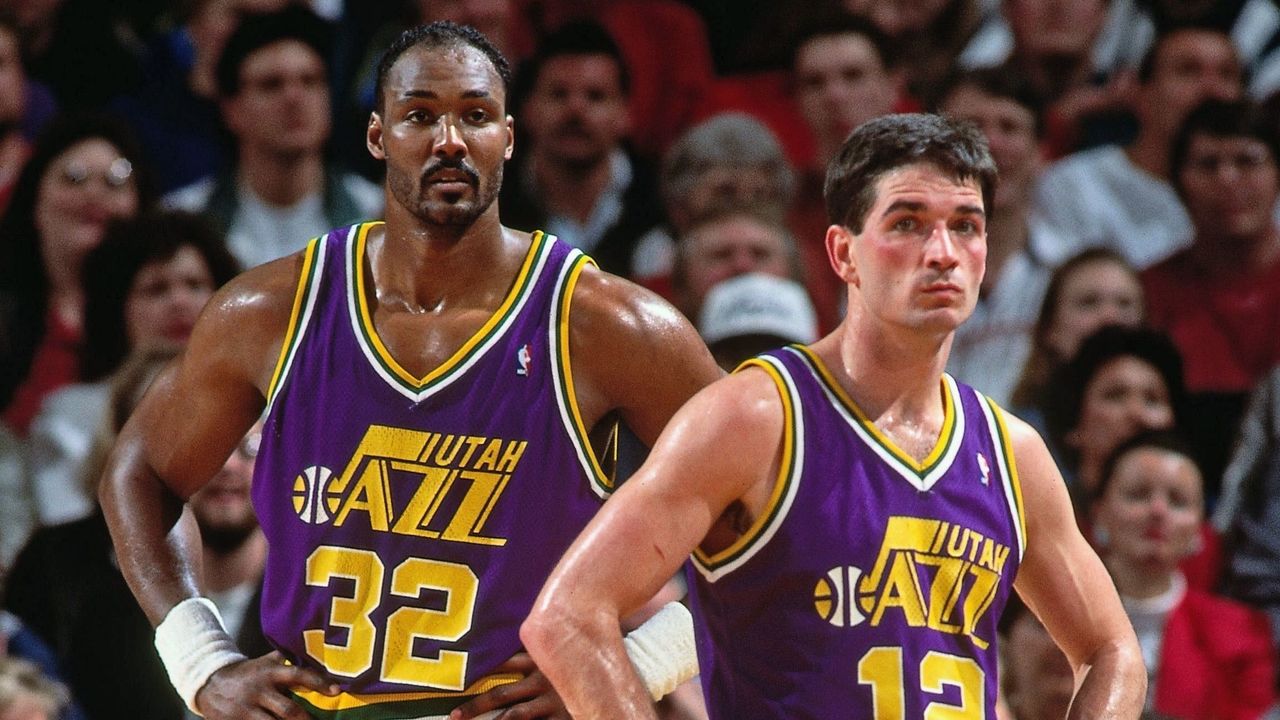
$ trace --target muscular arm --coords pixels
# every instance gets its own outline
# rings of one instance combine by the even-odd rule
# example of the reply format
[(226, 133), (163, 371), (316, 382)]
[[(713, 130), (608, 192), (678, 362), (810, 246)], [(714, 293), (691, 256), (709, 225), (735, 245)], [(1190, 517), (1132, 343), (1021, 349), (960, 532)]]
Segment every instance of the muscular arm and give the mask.
[(213, 298), (198, 322), (185, 353), (158, 377), (119, 436), (98, 492), (126, 580), (152, 623), (157, 624), (175, 603), (198, 594), (199, 540), (193, 521), (179, 522), (186, 499), (210, 480), (261, 412), (265, 388), (287, 324), (297, 266), (290, 260), (257, 269), (236, 279)]
[(641, 686), (621, 643), (620, 619), (650, 598), (702, 540), (732, 502), (767, 491), (775, 474), (782, 433), (782, 414), (773, 385), (762, 372), (750, 371), (724, 379), (699, 393), (671, 419), (642, 469), (620, 489), (577, 539), (551, 575), (520, 634), (528, 650), (562, 695), (575, 717), (654, 718), (647, 694)]
[(570, 350), (576, 395), (588, 430), (610, 411), (616, 411), (636, 435), (650, 448), (675, 412), (698, 391), (723, 375), (691, 323), (667, 302), (641, 287), (589, 267), (583, 270), (573, 296), (570, 312)]
[(1078, 681), (1069, 719), (1131, 719), (1139, 716), (1145, 697), (1146, 675), (1136, 638), (1107, 571), (1079, 531), (1063, 481), (1041, 438), (1029, 426), (1006, 414), (1023, 493), (1027, 527), (1027, 550), (1014, 587), (1067, 655)]

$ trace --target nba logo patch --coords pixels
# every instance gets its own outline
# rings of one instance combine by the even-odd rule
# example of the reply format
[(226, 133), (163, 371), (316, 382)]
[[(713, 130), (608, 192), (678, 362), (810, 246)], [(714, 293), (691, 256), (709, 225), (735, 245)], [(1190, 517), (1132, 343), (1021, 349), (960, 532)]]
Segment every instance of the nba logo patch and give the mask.
[(528, 376), (532, 359), (530, 346), (527, 342), (519, 348), (516, 355), (517, 365), (516, 374), (522, 376)]
[(987, 460), (982, 453), (977, 453), (976, 456), (977, 461), (981, 474), (981, 481), (984, 486), (989, 485), (990, 468)]

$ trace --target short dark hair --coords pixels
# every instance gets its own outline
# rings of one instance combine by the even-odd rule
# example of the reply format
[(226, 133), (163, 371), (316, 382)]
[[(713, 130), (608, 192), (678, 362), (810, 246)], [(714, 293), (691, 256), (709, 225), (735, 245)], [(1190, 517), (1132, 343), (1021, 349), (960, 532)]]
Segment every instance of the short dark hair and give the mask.
[(1183, 374), (1183, 362), (1181, 354), (1169, 336), (1162, 331), (1143, 327), (1105, 326), (1083, 340), (1075, 356), (1061, 367), (1054, 375), (1046, 408), (1045, 418), (1051, 439), (1065, 452), (1067, 448), (1064, 439), (1079, 423), (1086, 389), (1103, 366), (1120, 357), (1134, 357), (1152, 366), (1161, 377), (1167, 389), (1176, 424), (1184, 417), (1187, 394)]
[(233, 97), (240, 91), (241, 80), (240, 75), (243, 64), (250, 55), (265, 47), (284, 40), (294, 40), (305, 44), (317, 53), (328, 68), (332, 43), (332, 29), (325, 21), (305, 6), (299, 5), (290, 5), (280, 11), (272, 13), (257, 13), (245, 15), (228, 39), (215, 65), (215, 76), (218, 93), (222, 97)]
[(962, 88), (973, 87), (985, 95), (995, 98), (1011, 100), (1031, 113), (1034, 119), (1034, 131), (1039, 138), (1045, 131), (1043, 103), (1025, 75), (1015, 67), (1007, 65), (1002, 67), (996, 67), (967, 70), (960, 69), (954, 70), (945, 77), (936, 96), (936, 110), (941, 113), (941, 108), (951, 96)]
[(1103, 498), (1115, 474), (1116, 469), (1122, 459), (1133, 451), (1141, 449), (1151, 449), (1175, 454), (1184, 457), (1195, 466), (1200, 475), (1203, 493), (1203, 471), (1190, 445), (1182, 435), (1175, 430), (1161, 429), (1142, 430), (1119, 444), (1108, 456), (1102, 466), (1097, 486), (1093, 490), (1090, 500), (1096, 502)]
[(516, 95), (522, 100), (528, 97), (538, 80), (541, 71), (549, 61), (556, 58), (578, 56), (600, 55), (612, 58), (617, 70), (620, 90), (624, 96), (630, 95), (631, 79), (628, 65), (619, 46), (607, 29), (599, 23), (588, 20), (577, 20), (565, 24), (545, 37), (539, 44), (533, 56), (520, 68)]
[(85, 298), (84, 340), (81, 359), (81, 377), (87, 381), (99, 380), (115, 370), (131, 350), (125, 324), (125, 304), (139, 272), (148, 264), (170, 261), (182, 248), (194, 248), (205, 263), (216, 288), (224, 284), (237, 274), (240, 267), (225, 246), (224, 238), (205, 217), (186, 212), (167, 210), (154, 210), (130, 219), (116, 221), (109, 225), (100, 244), (86, 256), (82, 276)]
[[(1165, 44), (1170, 38), (1184, 33), (1193, 32), (1220, 35), (1230, 45), (1231, 41), (1228, 30), (1209, 24), (1200, 24), (1184, 23), (1169, 26), (1159, 32), (1141, 59), (1138, 68), (1138, 79), (1140, 84), (1145, 85), (1153, 78)], [(1242, 63), (1241, 68), (1242, 74), (1246, 71)], [(1233, 52), (1235, 46), (1232, 44)]]
[(469, 46), (484, 54), (502, 82), (505, 97), (509, 102), (512, 79), (511, 67), (507, 59), (484, 34), (472, 27), (458, 24), (451, 21), (438, 21), (417, 26), (402, 32), (383, 54), (377, 66), (375, 84), (375, 106), (381, 113), (385, 108), (384, 89), (387, 76), (394, 65), (407, 50), (419, 46), (428, 49), (450, 47)]
[(861, 16), (839, 12), (814, 17), (802, 25), (795, 34), (790, 45), (790, 62), (789, 69), (793, 71), (800, 51), (803, 47), (817, 38), (834, 37), (846, 35), (857, 35), (867, 40), (885, 68), (891, 68), (897, 60), (893, 52), (894, 45), (889, 37), (870, 21)]
[(1197, 106), (1186, 118), (1178, 130), (1171, 145), (1170, 168), (1174, 186), (1181, 195), (1182, 188), (1179, 176), (1185, 166), (1192, 139), (1197, 135), (1205, 135), (1216, 138), (1228, 138), (1232, 137), (1249, 138), (1262, 142), (1267, 148), (1273, 163), (1280, 163), (1280, 140), (1275, 127), (1275, 118), (1269, 114), (1259, 105), (1247, 99), (1232, 101), (1209, 99)]
[(864, 123), (854, 130), (827, 169), (824, 191), (829, 220), (832, 224), (843, 225), (860, 234), (868, 212), (875, 201), (876, 184), (880, 177), (897, 168), (918, 163), (931, 164), (958, 181), (978, 180), (985, 209), (989, 214), (997, 180), (997, 170), (982, 132), (970, 122), (932, 114), (895, 114), (876, 118)]

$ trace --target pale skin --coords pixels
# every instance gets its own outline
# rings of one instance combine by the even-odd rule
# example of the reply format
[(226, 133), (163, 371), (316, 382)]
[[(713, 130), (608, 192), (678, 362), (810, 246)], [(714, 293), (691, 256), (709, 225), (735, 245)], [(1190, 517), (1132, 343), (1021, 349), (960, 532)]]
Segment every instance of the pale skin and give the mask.
[[(649, 597), (697, 546), (711, 555), (729, 545), (764, 509), (777, 477), (783, 432), (783, 412), (775, 386), (762, 370), (750, 369), (723, 379), (697, 394), (670, 422), (644, 466), (588, 526), (555, 569), (521, 632), (527, 648), (559, 691), (572, 715), (584, 718), (650, 718), (654, 717), (621, 645), (617, 620)], [(923, 458), (937, 442), (944, 414), (940, 384), (953, 330), (972, 310), (983, 274), (985, 231), (982, 197), (975, 182), (959, 182), (927, 165), (916, 164), (891, 170), (878, 179), (876, 198), (861, 232), (833, 225), (825, 238), (832, 266), (849, 286), (849, 312), (841, 326), (811, 347), (883, 433), (914, 458)], [(1043, 442), (1028, 425), (1008, 417), (1026, 507), (1028, 546), (1014, 586), (1070, 658), (1078, 687), (1070, 718), (1137, 718), (1145, 691), (1145, 675), (1136, 641), (1104, 567), (1078, 531), (1063, 482)]]
[[(368, 301), (377, 331), (398, 363), (419, 376), (451, 357), (501, 304), (530, 246), (530, 235), (500, 226), (497, 204), (484, 205), (489, 189), (496, 193), (496, 174), (513, 149), (513, 119), (505, 113), (505, 89), (487, 57), (472, 47), (409, 48), (388, 74), (383, 107), (370, 118), (366, 139), (371, 153), (388, 164), (386, 224), (371, 231), (363, 270), (372, 281)], [(260, 413), (286, 330), (303, 259), (296, 255), (246, 272), (216, 294), (197, 323), (186, 353), (159, 377), (121, 434), (99, 492), (125, 576), (151, 622), (157, 623), (181, 600), (198, 595), (199, 549), (189, 522), (180, 522), (185, 500), (208, 482)], [(629, 283), (590, 268), (584, 271), (573, 294), (569, 338), (577, 400), (588, 428), (615, 412), (646, 442), (652, 443), (676, 409), (720, 373), (692, 327), (667, 303)], [(308, 718), (287, 694), (291, 687), (334, 693), (338, 688), (314, 670), (284, 665), (278, 653), (226, 666), (214, 674), (195, 697), (198, 708), (209, 719)], [(523, 653), (503, 668), (527, 674), (524, 680), (492, 691), (458, 709), (459, 718), (519, 702), (503, 718), (565, 717), (547, 682)], [(443, 160), (475, 170), (474, 182), (457, 170), (431, 171)]]

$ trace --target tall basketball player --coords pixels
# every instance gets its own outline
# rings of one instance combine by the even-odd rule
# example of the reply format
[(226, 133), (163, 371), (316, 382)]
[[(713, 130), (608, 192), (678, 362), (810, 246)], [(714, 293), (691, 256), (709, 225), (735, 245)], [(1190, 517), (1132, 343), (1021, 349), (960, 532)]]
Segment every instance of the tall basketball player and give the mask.
[[(548, 572), (612, 489), (589, 438), (601, 422), (619, 417), (650, 443), (679, 406), (719, 373), (694, 330), (672, 307), (630, 284), (597, 271), (586, 257), (550, 236), (503, 228), (494, 202), (513, 146), (513, 122), (505, 107), (510, 74), (505, 59), (472, 29), (441, 22), (409, 31), (390, 48), (378, 71), (379, 106), (368, 122), (368, 150), (386, 163), (386, 221), (333, 230), (298, 255), (248, 271), (212, 300), (180, 361), (157, 381), (122, 435), (101, 494), (124, 574), (157, 630), (157, 645), (180, 692), (206, 718), (420, 718), (447, 714), (461, 704), (491, 695), (522, 702), (520, 717), (564, 716), (524, 662), (507, 663), (521, 648), (518, 630)], [(209, 480), (240, 436), (266, 410), (252, 496), (269, 544), (261, 626), (279, 652), (255, 660), (240, 657), (198, 595), (197, 563), (179, 518), (185, 500)]]
[(1063, 482), (1042, 442), (1029, 427), (943, 372), (954, 330), (973, 310), (984, 271), (986, 224), (997, 173), (978, 129), (935, 116), (899, 115), (869, 121), (854, 132), (827, 173), (826, 194), (831, 225), (825, 238), (832, 266), (848, 285), (848, 315), (840, 327), (814, 344), (767, 353), (699, 394), (675, 416), (642, 469), (589, 525), (553, 573), (521, 635), (575, 717), (641, 718), (653, 716), (622, 653), (616, 616), (643, 601), (690, 552), (703, 687), (712, 718), (994, 719), (996, 693), (996, 623), (1009, 593), (1018, 591), (1069, 656), (1080, 682), (1071, 718), (1136, 718), (1143, 702), (1145, 675), (1138, 646), (1105, 570), (1076, 528)]

